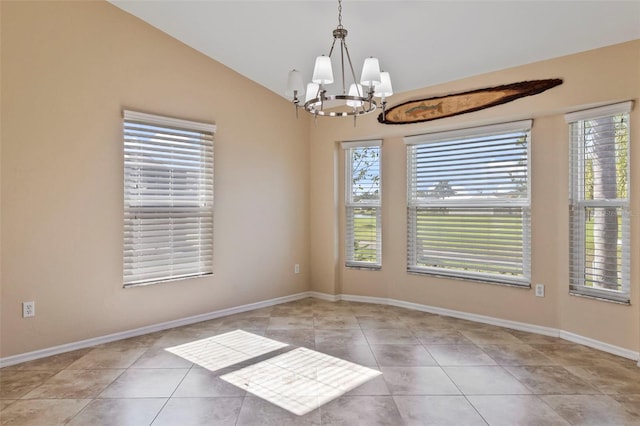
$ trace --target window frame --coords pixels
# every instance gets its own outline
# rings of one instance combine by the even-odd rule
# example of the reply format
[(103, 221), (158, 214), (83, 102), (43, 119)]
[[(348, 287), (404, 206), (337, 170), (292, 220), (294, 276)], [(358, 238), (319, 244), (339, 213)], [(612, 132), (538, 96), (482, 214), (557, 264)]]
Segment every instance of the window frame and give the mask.
[[(531, 288), (531, 132), (533, 120), (521, 120), (519, 121), (410, 136), (404, 138), (407, 150), (407, 272), (412, 273), (487, 283), (513, 286), (521, 288)], [(497, 201), (482, 199), (460, 200), (462, 199), (420, 201), (417, 195), (417, 164), (414, 158), (416, 147), (429, 143), (462, 141), (471, 138), (481, 138), (519, 132), (526, 134), (526, 154), (527, 158), (526, 171), (527, 186), (525, 198), (517, 199), (508, 199), (504, 197)], [(486, 209), (521, 209), (522, 225), (522, 276), (514, 276), (493, 272), (466, 271), (440, 266), (424, 266), (418, 265), (417, 253), (418, 245), (416, 238), (417, 216), (420, 209), (433, 210), (441, 208), (477, 210)]]
[(214, 124), (197, 122), (127, 110), (123, 110), (123, 287), (127, 288), (195, 278), (213, 274), (213, 221), (214, 207), (213, 200), (214, 166), (213, 151), (216, 128)]
[[(345, 194), (344, 198), (345, 210), (345, 225), (344, 229), (345, 235), (344, 241), (345, 245), (344, 252), (345, 267), (349, 268), (378, 270), (382, 268), (382, 140), (366, 140), (362, 141), (352, 141), (342, 142), (341, 146), (344, 151), (344, 172)], [(353, 153), (358, 148), (378, 147), (378, 168), (379, 172), (378, 195), (376, 200), (371, 199), (356, 201), (353, 200), (353, 182), (351, 177), (353, 176)], [(375, 262), (355, 260), (355, 233), (353, 224), (354, 222), (354, 210), (359, 208), (375, 209), (376, 227), (376, 251), (375, 256), (376, 258)]]
[[(572, 112), (565, 115), (565, 120), (568, 126), (569, 164), (569, 282), (569, 295), (588, 297), (610, 302), (629, 304), (631, 295), (630, 256), (631, 234), (630, 230), (631, 186), (630, 174), (631, 134), (630, 114), (633, 107), (633, 101), (628, 101), (594, 108)], [(626, 118), (627, 132), (626, 198), (588, 200), (585, 194), (585, 151), (586, 140), (583, 129), (586, 121), (612, 117), (623, 114)], [(620, 221), (621, 237), (617, 241), (620, 251), (620, 281), (621, 291), (603, 288), (594, 288), (586, 286), (586, 237), (587, 209), (614, 209), (620, 209)]]

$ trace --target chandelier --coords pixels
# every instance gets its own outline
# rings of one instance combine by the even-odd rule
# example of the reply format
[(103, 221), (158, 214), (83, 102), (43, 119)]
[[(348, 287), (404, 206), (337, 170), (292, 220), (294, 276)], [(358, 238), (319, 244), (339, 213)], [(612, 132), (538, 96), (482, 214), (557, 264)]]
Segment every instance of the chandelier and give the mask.
[[(383, 116), (385, 112), (386, 98), (393, 94), (389, 72), (381, 72), (378, 59), (371, 57), (365, 59), (359, 83), (356, 83), (355, 73), (345, 39), (348, 32), (342, 25), (342, 1), (338, 0), (338, 27), (332, 31), (333, 39), (328, 56), (323, 55), (316, 58), (312, 80), (304, 87), (301, 72), (295, 69), (289, 72), (287, 90), (287, 95), (291, 96), (297, 112), (301, 104), (304, 109), (315, 116), (343, 117), (354, 116), (354, 123), (358, 116), (373, 112), (379, 106), (374, 98), (380, 98)], [(339, 43), (340, 51), (341, 93), (330, 95), (325, 87), (334, 83), (334, 78), (331, 59), (337, 40)], [(350, 72), (351, 82), (348, 92), (346, 88), (347, 72)], [(302, 102), (301, 96), (305, 96)]]

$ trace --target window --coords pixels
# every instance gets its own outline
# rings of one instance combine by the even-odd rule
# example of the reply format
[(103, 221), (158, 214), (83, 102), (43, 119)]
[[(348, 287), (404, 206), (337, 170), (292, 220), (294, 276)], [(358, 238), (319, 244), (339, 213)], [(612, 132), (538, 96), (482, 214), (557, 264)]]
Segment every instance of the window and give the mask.
[(526, 286), (530, 286), (530, 201), (529, 178), (529, 145), (531, 120), (409, 137), (405, 139), (408, 149), (408, 271), (483, 281)]
[(631, 109), (631, 102), (567, 114), (566, 119), (570, 128), (570, 293), (597, 297), (622, 302), (629, 302), (630, 262), (629, 163), (629, 113)]
[(381, 141), (344, 142), (342, 146), (345, 151), (345, 178), (346, 186), (345, 195), (346, 217), (346, 246), (345, 250), (346, 266), (350, 267), (381, 268), (381, 197)]
[(124, 111), (124, 230), (123, 277), (125, 286), (140, 285), (204, 275), (212, 273), (213, 234), (213, 143), (214, 125), (191, 122), (129, 111)]

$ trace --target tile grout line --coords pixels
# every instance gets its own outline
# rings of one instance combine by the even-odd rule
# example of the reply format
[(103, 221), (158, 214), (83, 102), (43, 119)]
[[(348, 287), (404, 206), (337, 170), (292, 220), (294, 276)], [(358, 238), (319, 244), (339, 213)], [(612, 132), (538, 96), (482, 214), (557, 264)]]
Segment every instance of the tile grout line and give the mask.
[(195, 365), (195, 363), (191, 363), (193, 364), (187, 370), (185, 374), (178, 384), (176, 386), (169, 397), (167, 397), (166, 401), (165, 401), (149, 424), (149, 426), (150, 426), (155, 422), (169, 402), (179, 387), (183, 382), (189, 373), (193, 368)]

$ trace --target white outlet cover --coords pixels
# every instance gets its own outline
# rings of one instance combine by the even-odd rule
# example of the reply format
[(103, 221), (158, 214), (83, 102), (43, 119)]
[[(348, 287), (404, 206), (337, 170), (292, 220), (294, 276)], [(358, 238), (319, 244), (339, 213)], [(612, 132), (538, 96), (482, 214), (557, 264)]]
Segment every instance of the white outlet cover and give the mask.
[(535, 295), (538, 297), (544, 297), (545, 289), (543, 284), (536, 284), (535, 287)]
[(22, 306), (23, 310), (23, 318), (36, 316), (35, 315), (35, 303), (34, 301), (31, 301), (27, 302), (23, 302)]

